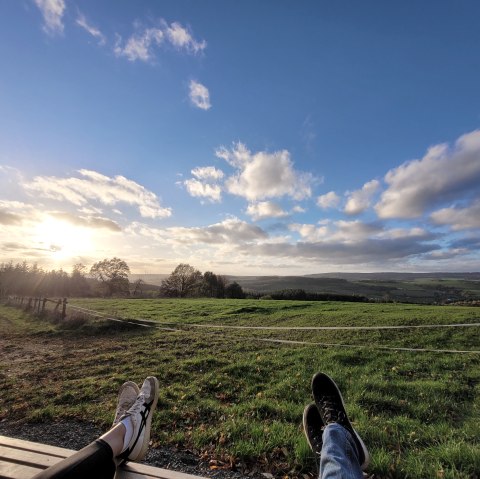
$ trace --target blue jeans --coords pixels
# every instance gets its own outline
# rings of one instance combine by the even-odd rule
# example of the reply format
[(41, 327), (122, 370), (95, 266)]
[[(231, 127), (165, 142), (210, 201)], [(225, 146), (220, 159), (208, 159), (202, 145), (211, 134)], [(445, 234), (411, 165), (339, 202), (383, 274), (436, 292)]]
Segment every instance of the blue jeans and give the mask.
[(359, 461), (357, 448), (353, 439), (348, 431), (339, 424), (335, 423), (327, 425), (323, 432), (323, 443), (320, 461), (320, 468), (319, 479), (361, 479), (363, 476)]

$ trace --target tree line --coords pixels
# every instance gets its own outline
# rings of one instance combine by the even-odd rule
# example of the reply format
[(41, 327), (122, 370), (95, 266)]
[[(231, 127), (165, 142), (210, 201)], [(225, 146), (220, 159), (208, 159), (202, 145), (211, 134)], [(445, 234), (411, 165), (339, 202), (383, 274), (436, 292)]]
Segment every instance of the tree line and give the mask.
[(189, 264), (180, 263), (174, 270), (162, 283), (160, 287), (160, 295), (166, 297), (177, 297), (181, 298), (188, 297), (236, 298), (240, 299), (245, 298), (245, 294), (241, 286), (236, 282), (229, 283), (225, 277), (209, 271), (202, 273)]
[[(16, 264), (12, 262), (0, 264), (0, 296), (12, 295), (27, 296), (61, 297), (132, 296), (136, 297), (144, 295), (146, 286), (141, 279), (130, 284), (129, 278), (130, 268), (124, 260), (115, 257), (97, 262), (88, 270), (86, 266), (80, 263), (73, 266), (71, 274), (62, 269), (47, 271), (35, 264), (29, 265), (26, 261)], [(237, 282), (229, 283), (225, 277), (208, 271), (203, 274), (192, 266), (181, 263), (174, 270), (162, 283), (160, 287), (150, 287), (149, 295), (154, 296), (183, 298), (188, 297), (238, 298), (245, 298), (243, 290)]]

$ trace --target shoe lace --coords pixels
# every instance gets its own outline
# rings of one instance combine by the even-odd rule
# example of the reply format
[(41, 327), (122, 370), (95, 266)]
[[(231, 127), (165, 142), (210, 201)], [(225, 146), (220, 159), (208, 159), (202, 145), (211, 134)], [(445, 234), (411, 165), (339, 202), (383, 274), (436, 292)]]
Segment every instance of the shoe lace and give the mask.
[(130, 416), (135, 415), (140, 412), (141, 409), (145, 402), (145, 397), (143, 392), (141, 392), (132, 406), (125, 412), (124, 416), (128, 415)]
[(324, 420), (327, 424), (334, 423), (343, 423), (345, 419), (345, 415), (343, 411), (339, 408), (337, 402), (334, 397), (329, 396), (325, 396), (321, 398), (322, 409)]

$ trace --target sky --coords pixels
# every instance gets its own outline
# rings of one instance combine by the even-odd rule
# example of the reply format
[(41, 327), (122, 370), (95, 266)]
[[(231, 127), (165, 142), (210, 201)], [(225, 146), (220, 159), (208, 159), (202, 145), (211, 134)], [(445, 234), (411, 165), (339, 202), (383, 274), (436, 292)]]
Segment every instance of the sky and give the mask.
[(297, 275), (332, 272), (419, 271), (480, 271), (480, 3), (476, 0), (368, 0), (364, 1), (288, 0), (5, 0), (0, 7), (0, 262), (23, 261), (49, 269), (70, 269), (79, 262), (89, 267), (96, 261), (117, 256), (128, 262), (132, 273), (170, 273), (178, 263), (188, 263), (203, 271), (232, 275)]

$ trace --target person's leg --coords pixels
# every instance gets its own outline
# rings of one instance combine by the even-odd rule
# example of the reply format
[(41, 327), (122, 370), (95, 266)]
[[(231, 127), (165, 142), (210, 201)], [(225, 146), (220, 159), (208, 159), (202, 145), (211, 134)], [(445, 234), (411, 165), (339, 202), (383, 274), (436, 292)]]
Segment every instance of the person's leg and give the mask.
[(322, 479), (361, 479), (363, 475), (359, 460), (357, 449), (354, 441), (350, 433), (343, 427), (339, 424), (333, 423), (327, 426), (323, 432), (323, 445), (320, 457), (320, 468), (319, 478)]
[(344, 478), (362, 478), (362, 472), (369, 464), (369, 453), (362, 440), (351, 424), (346, 413), (341, 393), (333, 380), (324, 373), (317, 373), (312, 380), (312, 391), (315, 403), (307, 406), (304, 411), (303, 420), (304, 429), (307, 440), (319, 463), (319, 479)]
[(36, 475), (33, 479), (71, 479), (84, 478), (89, 476), (101, 479), (113, 479), (118, 464), (130, 460), (142, 460), (146, 453), (150, 437), (150, 431), (151, 417), (157, 403), (159, 390), (157, 378), (148, 377), (139, 391), (137, 384), (129, 382), (124, 384), (120, 390), (116, 415), (112, 427), (108, 432), (92, 443), (64, 460)]
[(114, 459), (114, 454), (109, 444), (101, 439), (97, 440), (65, 459), (34, 476), (34, 479), (84, 479), (90, 477), (94, 477), (100, 479), (111, 479), (115, 476), (116, 466)]

